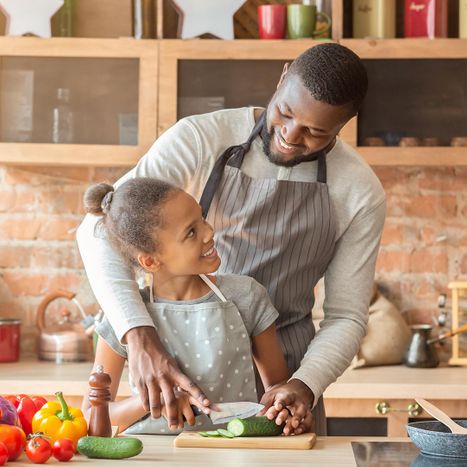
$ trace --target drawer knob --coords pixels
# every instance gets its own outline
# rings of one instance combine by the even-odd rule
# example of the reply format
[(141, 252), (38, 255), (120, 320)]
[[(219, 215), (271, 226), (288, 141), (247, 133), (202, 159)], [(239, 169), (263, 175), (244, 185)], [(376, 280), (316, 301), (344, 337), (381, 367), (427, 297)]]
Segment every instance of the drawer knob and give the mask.
[(377, 413), (381, 415), (385, 415), (391, 412), (407, 412), (410, 417), (416, 417), (422, 413), (423, 411), (422, 407), (417, 403), (415, 402), (409, 403), (406, 409), (401, 408), (397, 408), (391, 407), (389, 403), (385, 401), (381, 401), (376, 404), (375, 408)]

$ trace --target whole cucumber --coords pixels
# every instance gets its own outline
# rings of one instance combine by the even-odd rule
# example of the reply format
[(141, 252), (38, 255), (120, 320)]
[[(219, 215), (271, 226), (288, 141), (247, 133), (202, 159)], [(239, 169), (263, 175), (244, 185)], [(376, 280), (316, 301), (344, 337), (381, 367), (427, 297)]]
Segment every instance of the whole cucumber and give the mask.
[(274, 420), (270, 420), (265, 416), (255, 416), (244, 419), (235, 419), (229, 422), (226, 429), (236, 437), (257, 436), (276, 436), (281, 434), (283, 430), (284, 424), (280, 425), (277, 425)]
[(113, 438), (90, 436), (86, 436), (79, 439), (77, 446), (78, 452), (90, 458), (117, 459), (122, 459), (135, 456), (141, 453), (143, 449), (143, 445), (140, 439), (125, 437), (117, 437)]

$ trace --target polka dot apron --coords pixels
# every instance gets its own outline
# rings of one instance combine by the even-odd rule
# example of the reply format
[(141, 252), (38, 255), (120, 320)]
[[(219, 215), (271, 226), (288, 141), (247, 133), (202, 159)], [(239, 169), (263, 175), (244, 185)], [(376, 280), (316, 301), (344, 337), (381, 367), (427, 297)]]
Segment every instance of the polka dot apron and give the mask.
[[(148, 310), (156, 326), (157, 331), (166, 349), (176, 360), (182, 371), (202, 388), (212, 402), (257, 401), (253, 363), (250, 338), (237, 306), (231, 301), (227, 300), (219, 289), (205, 275), (200, 276), (216, 294), (215, 301), (192, 304), (160, 303), (146, 303)], [(154, 419), (147, 415), (125, 430), (124, 434), (175, 434), (169, 428), (165, 418)], [(184, 430), (207, 430), (219, 428), (223, 425), (213, 425), (209, 418), (204, 414), (196, 417), (196, 423), (193, 428), (186, 424)], [(130, 378), (131, 392), (138, 396), (138, 391)]]

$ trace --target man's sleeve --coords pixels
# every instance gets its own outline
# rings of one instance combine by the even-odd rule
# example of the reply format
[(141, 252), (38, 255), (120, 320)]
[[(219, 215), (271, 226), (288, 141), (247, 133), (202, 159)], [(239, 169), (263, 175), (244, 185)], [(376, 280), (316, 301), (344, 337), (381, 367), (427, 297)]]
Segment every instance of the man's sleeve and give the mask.
[[(77, 231), (77, 240), (79, 249), (91, 287), (97, 300), (114, 330), (117, 338), (121, 341), (126, 332), (133, 328), (141, 326), (154, 326), (140, 295), (132, 267), (128, 264), (121, 254), (113, 249), (103, 235), (96, 235), (95, 230), (99, 217), (87, 214)], [(181, 120), (158, 139), (144, 157), (138, 162), (137, 166), (127, 173), (114, 185), (118, 186), (128, 179), (136, 177), (151, 177), (163, 179), (185, 189), (189, 186), (196, 174), (199, 163), (199, 145), (197, 136), (188, 121)]]
[(320, 329), (310, 344), (298, 370), (293, 374), (292, 378), (302, 380), (313, 392), (315, 405), (326, 388), (340, 376), (350, 364), (352, 359), (358, 351), (362, 339), (366, 334), (368, 318), (368, 310), (374, 278), (375, 265), (385, 218), (385, 201), (383, 200), (370, 211), (361, 216), (355, 217), (336, 245), (335, 254), (325, 274), (325, 288), (324, 317)]

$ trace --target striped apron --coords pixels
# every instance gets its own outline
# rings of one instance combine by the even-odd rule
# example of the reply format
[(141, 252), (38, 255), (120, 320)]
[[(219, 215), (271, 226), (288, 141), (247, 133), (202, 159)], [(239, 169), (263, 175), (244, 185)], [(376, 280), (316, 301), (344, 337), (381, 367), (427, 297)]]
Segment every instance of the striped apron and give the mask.
[[(265, 113), (263, 113), (246, 142), (240, 145), (229, 147), (218, 159), (210, 175), (200, 200), (205, 218), (214, 227), (216, 247), (222, 260), (219, 272), (252, 276), (265, 287), (280, 315), (277, 321), (278, 333), (290, 373), (297, 369), (315, 333), (310, 313), (314, 303), (314, 287), (325, 272), (334, 252), (336, 231), (336, 224), (326, 181), (326, 155), (324, 151), (317, 153), (318, 173), (317, 182), (303, 182), (249, 177), (240, 170), (244, 158), (255, 138), (265, 131)], [(315, 423), (314, 430), (319, 434), (326, 434), (324, 406), (321, 398), (313, 411)]]

